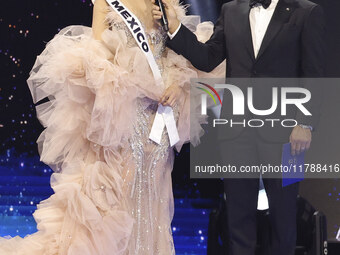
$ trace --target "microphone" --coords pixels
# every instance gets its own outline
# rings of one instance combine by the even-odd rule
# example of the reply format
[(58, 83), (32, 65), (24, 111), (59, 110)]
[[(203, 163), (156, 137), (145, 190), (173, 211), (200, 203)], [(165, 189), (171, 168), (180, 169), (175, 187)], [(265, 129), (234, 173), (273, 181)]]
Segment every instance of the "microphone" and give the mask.
[(163, 27), (166, 32), (170, 31), (169, 30), (169, 25), (166, 13), (165, 7), (162, 1), (163, 0), (157, 0), (155, 1), (156, 3), (159, 7), (161, 12), (162, 12), (162, 16), (161, 21)]

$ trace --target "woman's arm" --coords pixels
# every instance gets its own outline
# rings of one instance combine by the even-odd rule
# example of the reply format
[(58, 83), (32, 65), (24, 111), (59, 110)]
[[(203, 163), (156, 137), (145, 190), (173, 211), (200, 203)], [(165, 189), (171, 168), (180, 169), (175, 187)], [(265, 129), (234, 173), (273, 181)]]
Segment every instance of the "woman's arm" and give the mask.
[(104, 0), (96, 0), (94, 3), (93, 14), (92, 27), (93, 31), (93, 35), (96, 40), (102, 40), (102, 38), (101, 36), (105, 29), (108, 28), (108, 25), (106, 21), (105, 20), (108, 9), (108, 5), (106, 1)]

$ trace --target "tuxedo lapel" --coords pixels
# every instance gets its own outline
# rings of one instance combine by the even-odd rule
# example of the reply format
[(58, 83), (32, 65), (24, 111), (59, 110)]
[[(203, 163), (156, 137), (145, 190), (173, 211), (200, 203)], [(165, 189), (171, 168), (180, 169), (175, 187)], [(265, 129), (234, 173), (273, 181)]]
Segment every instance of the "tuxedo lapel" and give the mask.
[(264, 37), (257, 57), (256, 60), (258, 60), (265, 51), (270, 44), (271, 42), (279, 32), (282, 26), (288, 21), (291, 14), (293, 10), (293, 6), (290, 2), (292, 1), (290, 0), (279, 0), (279, 1), (275, 10)]

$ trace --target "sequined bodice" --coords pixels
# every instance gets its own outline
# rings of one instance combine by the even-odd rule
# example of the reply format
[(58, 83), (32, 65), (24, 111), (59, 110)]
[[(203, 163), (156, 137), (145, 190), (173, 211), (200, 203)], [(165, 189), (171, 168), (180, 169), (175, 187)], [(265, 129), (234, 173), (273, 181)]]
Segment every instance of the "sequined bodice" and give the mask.
[[(143, 27), (145, 32), (148, 40), (148, 42), (151, 47), (154, 57), (159, 68), (162, 74), (164, 70), (163, 65), (161, 59), (164, 55), (166, 47), (165, 44), (167, 36), (167, 35), (164, 30), (160, 27), (157, 29), (152, 29), (151, 31), (147, 31), (143, 25)], [(138, 47), (138, 46), (134, 38), (129, 29), (123, 21), (118, 21), (120, 22), (114, 22), (112, 25), (118, 30), (124, 30), (127, 37), (127, 46), (130, 47)]]

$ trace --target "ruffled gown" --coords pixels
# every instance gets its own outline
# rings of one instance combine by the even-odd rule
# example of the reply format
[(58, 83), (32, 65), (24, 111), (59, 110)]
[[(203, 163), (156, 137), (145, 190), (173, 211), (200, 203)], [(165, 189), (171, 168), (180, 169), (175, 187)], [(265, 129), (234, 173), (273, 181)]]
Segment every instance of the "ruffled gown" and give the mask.
[[(110, 26), (104, 31), (101, 42), (93, 38), (91, 28), (83, 26), (69, 26), (60, 31), (46, 46), (45, 50), (38, 57), (27, 81), (35, 104), (46, 97), (50, 100), (36, 106), (37, 116), (45, 129), (37, 140), (41, 161), (47, 164), (55, 171), (51, 178), (51, 185), (54, 191), (53, 195), (39, 204), (33, 215), (37, 223), (38, 232), (23, 238), (0, 238), (0, 255), (112, 255), (126, 254), (147, 255), (162, 255), (175, 254), (171, 226), (174, 210), (171, 176), (174, 159), (174, 149), (170, 147), (166, 129), (163, 133), (160, 146), (148, 138), (157, 108), (157, 102), (166, 89), (156, 85), (147, 61), (122, 19), (111, 9), (106, 16)], [(198, 118), (190, 129), (190, 102), (189, 97), (190, 77), (224, 77), (224, 65), (219, 66), (213, 73), (203, 74), (192, 67), (188, 61), (165, 47), (166, 33), (161, 30), (146, 31), (166, 87), (174, 83), (184, 88), (174, 112), (180, 139), (175, 146), (178, 152), (184, 143), (190, 141), (196, 144), (203, 132), (200, 125), (204, 120)], [(177, 0), (173, 0), (182, 22), (193, 29), (198, 25), (196, 33), (203, 42), (212, 35), (213, 23), (199, 23), (199, 17), (184, 16), (184, 9), (179, 5)]]

